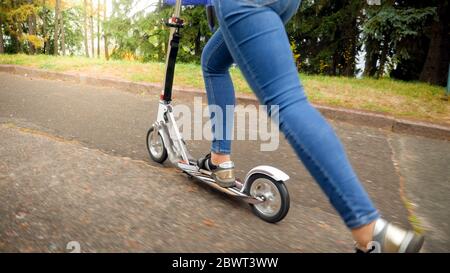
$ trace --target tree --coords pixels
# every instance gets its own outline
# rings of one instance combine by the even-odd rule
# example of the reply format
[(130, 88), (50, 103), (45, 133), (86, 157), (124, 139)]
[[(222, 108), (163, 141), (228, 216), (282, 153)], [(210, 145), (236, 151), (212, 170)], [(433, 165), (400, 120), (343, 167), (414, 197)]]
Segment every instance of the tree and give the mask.
[(184, 51), (181, 55), (180, 59), (186, 62), (199, 62), (203, 49), (211, 35), (206, 19), (204, 8), (200, 7), (193, 8), (187, 8), (184, 12), (184, 16), (188, 27), (183, 30), (183, 45), (182, 51)]
[(46, 3), (46, 0), (43, 0), (42, 3), (42, 12), (41, 16), (42, 20), (42, 34), (44, 41), (44, 54), (49, 54), (50, 50), (50, 46), (49, 37), (47, 30), (47, 23), (48, 11)]
[(108, 60), (109, 60), (108, 42), (108, 36), (107, 32), (105, 28), (105, 22), (107, 19), (106, 13), (107, 9), (107, 5), (106, 0), (104, 0), (103, 13), (103, 25), (102, 27), (104, 35), (103, 34), (104, 39), (104, 43), (105, 59)]
[(438, 14), (431, 27), (431, 39), (425, 63), (422, 71), (420, 75), (420, 80), (426, 82), (433, 84), (444, 85), (446, 84), (449, 61), (450, 37), (450, 17), (449, 0), (438, 0)]
[(100, 35), (101, 37), (100, 30), (100, 9), (101, 11), (100, 4), (100, 0), (97, 0), (97, 58), (100, 58), (100, 46), (101, 48), (100, 41)]
[(75, 55), (73, 54), (81, 55), (84, 53), (83, 44), (83, 9), (82, 5), (68, 5), (62, 13), (63, 22), (64, 40), (66, 54)]
[(58, 49), (59, 51), (58, 44), (60, 28), (60, 22), (61, 12), (60, 8), (61, 0), (56, 0), (55, 5), (55, 11), (54, 36), (54, 55), (58, 55)]
[(6, 15), (6, 25), (8, 29), (8, 33), (11, 39), (11, 53), (22, 53), (22, 43), (21, 41), (23, 32), (22, 28), (22, 24), (24, 20), (24, 9), (22, 9), (21, 4), (16, 0), (11, 0), (10, 5), (7, 10)]
[(377, 66), (378, 61), (380, 58), (380, 49), (381, 43), (375, 39), (371, 37), (367, 37), (365, 43), (364, 42), (366, 55), (365, 58), (365, 65), (364, 74), (365, 76), (374, 77), (378, 71)]
[(354, 76), (356, 69), (357, 54), (361, 45), (359, 37), (361, 32), (360, 28), (361, 22), (363, 1), (357, 0), (340, 0), (336, 1), (328, 0), (304, 0), (300, 10), (287, 25), (287, 30), (297, 54), (301, 57), (297, 64), (303, 72), (312, 73), (317, 73), (331, 75), (337, 75)]
[[(36, 15), (34, 11), (28, 15), (28, 33), (30, 36), (31, 37), (36, 37)], [(32, 40), (29, 40), (29, 54), (33, 55), (34, 53), (35, 55), (36, 50), (35, 46)], [(34, 7), (33, 0), (28, 0), (28, 4)]]
[(90, 22), (90, 28), (91, 46), (91, 54), (93, 59), (95, 56), (95, 45), (94, 40), (95, 42), (94, 26), (94, 22), (93, 17), (94, 13), (93, 4), (93, 0), (89, 0), (90, 6), (89, 14)]
[(61, 49), (63, 54), (68, 52), (77, 53), (79, 40), (80, 18), (80, 6), (74, 2), (70, 1), (64, 2), (60, 0), (56, 1), (36, 0), (3, 0), (0, 9), (0, 22), (3, 41), (3, 52), (12, 53), (25, 52), (29, 54), (43, 53), (48, 54), (58, 54)]
[(5, 50), (4, 51), (4, 47), (3, 30), (3, 25), (2, 14), (0, 14), (0, 54), (3, 54)]
[[(398, 58), (389, 76), (393, 78), (408, 81), (415, 80), (419, 80), (420, 74), (424, 65), (430, 41), (429, 42), (428, 33), (433, 20), (431, 15), (426, 21), (423, 28), (414, 36), (406, 36), (397, 43), (397, 48), (401, 49), (408, 53), (408, 58)], [(405, 8), (415, 8), (415, 9), (435, 6), (435, 0), (428, 1), (416, 0), (405, 0), (397, 2), (398, 7)]]
[(88, 23), (87, 6), (87, 0), (84, 0), (83, 3), (83, 14), (84, 20), (83, 24), (84, 36), (84, 43), (85, 53), (86, 57), (89, 57), (88, 37)]
[(64, 13), (62, 10), (60, 18), (59, 27), (61, 34), (61, 51), (63, 56), (65, 56), (66, 52), (66, 48), (65, 33), (64, 17)]
[(368, 75), (374, 75), (379, 78), (384, 75), (386, 70), (390, 70), (398, 64), (410, 58), (409, 45), (405, 41), (409, 39), (415, 41), (421, 34), (424, 30), (427, 22), (436, 12), (436, 7), (422, 7), (418, 8), (411, 6), (410, 0), (405, 3), (392, 1), (385, 1), (383, 6), (376, 6), (366, 7), (366, 19), (363, 26), (367, 55), (366, 64), (368, 64)]
[[(133, 56), (138, 46), (139, 38), (138, 39), (139, 32), (136, 28), (136, 23), (131, 17), (131, 12), (133, 5), (133, 0), (114, 0), (112, 3), (112, 12), (110, 17), (105, 23), (105, 27), (110, 35), (111, 41), (114, 47), (111, 53), (111, 58), (121, 59), (127, 56), (129, 57)], [(152, 22), (148, 22), (148, 24), (152, 24)]]

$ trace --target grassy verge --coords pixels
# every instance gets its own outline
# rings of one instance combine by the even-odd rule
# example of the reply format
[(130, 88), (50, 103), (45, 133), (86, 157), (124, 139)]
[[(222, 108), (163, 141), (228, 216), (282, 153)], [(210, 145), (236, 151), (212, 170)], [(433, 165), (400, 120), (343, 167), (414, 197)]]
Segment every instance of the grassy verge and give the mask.
[[(446, 88), (415, 82), (403, 82), (390, 79), (359, 79), (339, 77), (300, 75), (310, 101), (319, 104), (371, 111), (388, 114), (401, 118), (421, 120), (450, 125), (450, 102), (441, 100)], [(39, 55), (35, 56), (21, 55), (0, 55), (0, 64), (13, 64), (55, 71), (93, 75), (123, 79), (140, 82), (148, 82), (157, 83), (162, 82), (164, 70), (164, 63), (142, 63), (130, 61), (123, 61), (83, 58), (85, 57), (58, 57)], [(200, 66), (193, 64), (178, 64), (176, 71), (175, 85), (182, 87), (187, 87), (203, 89), (204, 87)], [(231, 72), (236, 88), (239, 92), (252, 92), (249, 88), (238, 69), (232, 68)]]

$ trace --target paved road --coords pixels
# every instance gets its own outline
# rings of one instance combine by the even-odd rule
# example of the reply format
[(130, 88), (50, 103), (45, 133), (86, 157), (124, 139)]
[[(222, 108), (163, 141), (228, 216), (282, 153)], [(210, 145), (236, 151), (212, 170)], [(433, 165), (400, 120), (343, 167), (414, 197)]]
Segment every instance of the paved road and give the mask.
[[(248, 206), (190, 180), (173, 168), (160, 166), (150, 161), (145, 146), (145, 134), (156, 115), (157, 95), (138, 95), (107, 88), (98, 88), (64, 82), (40, 80), (0, 73), (0, 251), (27, 251), (64, 252), (69, 241), (78, 241), (85, 252), (171, 251), (330, 252), (353, 252), (350, 235), (322, 192), (296, 158), (288, 144), (282, 138), (280, 148), (275, 152), (259, 153), (260, 141), (234, 141), (234, 159), (242, 177), (251, 167), (261, 164), (270, 164), (285, 170), (291, 177), (288, 186), (291, 197), (291, 209), (286, 219), (278, 224), (268, 224), (253, 216)], [(332, 122), (345, 147), (358, 175), (384, 217), (403, 226), (410, 226), (404, 200), (411, 204), (413, 219), (425, 227), (428, 237), (424, 250), (429, 252), (450, 251), (450, 216), (448, 211), (450, 191), (450, 142), (394, 134), (380, 130), (342, 123)], [(188, 141), (194, 157), (206, 152), (209, 146), (208, 141)], [(176, 103), (192, 106), (193, 96), (188, 94), (176, 94)]]

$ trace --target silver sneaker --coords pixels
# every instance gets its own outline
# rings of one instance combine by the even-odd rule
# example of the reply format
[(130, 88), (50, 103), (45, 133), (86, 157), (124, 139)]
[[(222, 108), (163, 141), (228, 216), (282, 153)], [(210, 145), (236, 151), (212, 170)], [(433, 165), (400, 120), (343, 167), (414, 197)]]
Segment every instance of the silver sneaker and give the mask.
[(230, 187), (234, 187), (235, 185), (235, 177), (234, 164), (232, 161), (228, 161), (218, 165), (213, 171), (212, 169), (212, 176), (216, 183), (222, 187), (228, 188)]
[(235, 186), (235, 177), (234, 164), (231, 160), (220, 164), (216, 166), (216, 165), (212, 164), (211, 159), (211, 155), (207, 154), (205, 157), (198, 160), (198, 166), (202, 169), (206, 170), (211, 171), (212, 178), (214, 179), (216, 183), (222, 187), (228, 188)]
[(369, 246), (369, 250), (366, 252), (379, 253), (415, 253), (419, 252), (424, 242), (424, 236), (409, 230), (405, 230), (392, 224), (382, 219), (378, 219), (375, 224), (373, 240)]

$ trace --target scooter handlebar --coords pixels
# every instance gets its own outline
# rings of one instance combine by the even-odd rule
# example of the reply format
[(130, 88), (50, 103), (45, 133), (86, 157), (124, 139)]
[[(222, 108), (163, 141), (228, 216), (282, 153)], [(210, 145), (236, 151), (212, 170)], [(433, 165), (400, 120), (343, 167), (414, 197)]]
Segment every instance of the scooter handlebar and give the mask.
[[(215, 30), (215, 17), (216, 19), (214, 7), (212, 3), (212, 0), (182, 0), (182, 5), (205, 5), (207, 18), (209, 28), (213, 33)], [(166, 5), (174, 5), (176, 4), (176, 0), (165, 0)]]
[[(212, 0), (182, 0), (182, 5), (200, 5), (211, 6), (212, 4)], [(165, 0), (165, 3), (169, 5), (175, 5), (176, 1), (177, 0)]]

